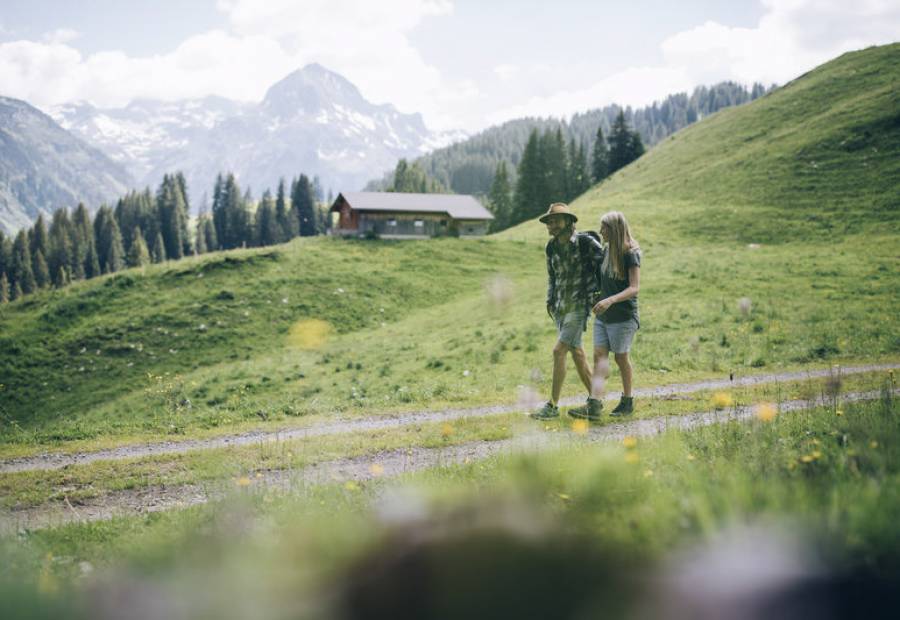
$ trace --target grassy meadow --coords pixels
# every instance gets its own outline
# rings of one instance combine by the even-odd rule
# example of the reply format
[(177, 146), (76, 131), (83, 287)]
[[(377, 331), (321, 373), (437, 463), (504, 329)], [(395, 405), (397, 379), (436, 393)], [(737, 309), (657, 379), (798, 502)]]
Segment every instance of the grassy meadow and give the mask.
[[(723, 424), (617, 445), (582, 445), (567, 420), (543, 425), (516, 413), (459, 420), (451, 429), (435, 423), (280, 443), (75, 465), (58, 470), (0, 474), (0, 510), (15, 510), (105, 497), (121, 491), (183, 484), (234, 485), (235, 498), (201, 507), (32, 531), (0, 538), (0, 597), (33, 616), (90, 615), (128, 592), (138, 607), (151, 599), (183, 602), (169, 617), (333, 617), (342, 603), (373, 614), (373, 591), (387, 610), (403, 585), (432, 574), (426, 617), (454, 617), (491, 608), (502, 618), (553, 604), (550, 615), (650, 613), (639, 602), (657, 599), (671, 558), (758, 530), (795, 540), (806, 581), (785, 580), (784, 588), (865, 581), (875, 601), (900, 573), (900, 447), (893, 374), (879, 371), (832, 381), (794, 381), (726, 391), (728, 400), (743, 404), (811, 398), (821, 392), (883, 391), (881, 399), (779, 415), (773, 421)], [(306, 239), (275, 247), (216, 253), (103, 277), (0, 306), (0, 459), (304, 426), (405, 412), (516, 403), (523, 413), (549, 392), (555, 328), (544, 312), (546, 230), (534, 221), (486, 238), (399, 242)], [(900, 361), (900, 197), (900, 44), (843, 55), (745, 107), (726, 109), (672, 136), (573, 203), (581, 229), (596, 228), (606, 210), (624, 211), (643, 250), (640, 329), (632, 352), (637, 387), (786, 371)], [(281, 496), (253, 486), (255, 472), (298, 469), (337, 458), (504, 439), (534, 431), (572, 434), (572, 448), (428, 470), (396, 480), (297, 487)], [(701, 392), (678, 399), (637, 399), (635, 419), (706, 411), (715, 393)], [(583, 389), (571, 369), (563, 396), (579, 396)], [(468, 598), (485, 588), (496, 594), (491, 601)], [(610, 390), (620, 385), (614, 368)]]

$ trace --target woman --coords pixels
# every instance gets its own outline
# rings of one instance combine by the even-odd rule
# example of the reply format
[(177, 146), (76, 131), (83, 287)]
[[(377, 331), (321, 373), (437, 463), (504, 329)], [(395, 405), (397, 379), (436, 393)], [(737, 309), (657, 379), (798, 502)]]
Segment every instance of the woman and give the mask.
[(606, 246), (601, 269), (599, 299), (592, 309), (596, 317), (594, 324), (594, 365), (592, 395), (598, 402), (602, 400), (602, 394), (609, 371), (608, 354), (612, 351), (622, 377), (623, 393), (621, 400), (611, 413), (612, 417), (633, 413), (632, 380), (633, 374), (629, 354), (634, 335), (639, 328), (638, 295), (640, 280), (641, 251), (637, 242), (632, 236), (627, 222), (622, 212), (614, 211), (606, 214), (601, 218), (600, 234)]

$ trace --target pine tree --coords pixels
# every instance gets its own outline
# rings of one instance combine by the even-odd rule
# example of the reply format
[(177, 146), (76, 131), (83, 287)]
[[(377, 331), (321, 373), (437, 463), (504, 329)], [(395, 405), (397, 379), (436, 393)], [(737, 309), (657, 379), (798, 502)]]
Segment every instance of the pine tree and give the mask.
[(279, 241), (282, 242), (292, 239), (299, 234), (299, 226), (293, 227), (293, 222), (289, 215), (284, 178), (280, 178), (277, 190), (275, 206), (275, 213), (276, 219), (279, 229)]
[(541, 183), (543, 172), (540, 159), (538, 131), (534, 129), (529, 136), (518, 167), (513, 212), (509, 224), (513, 225), (538, 215), (549, 206), (543, 203)]
[(313, 236), (318, 233), (317, 224), (312, 187), (308, 178), (305, 174), (301, 174), (293, 189), (292, 196), (292, 207), (296, 207), (297, 215), (299, 219), (299, 230), (300, 236)]
[(29, 239), (30, 243), (30, 251), (32, 258), (40, 251), (45, 258), (49, 255), (49, 244), (48, 233), (43, 214), (40, 214), (34, 224), (30, 231)]
[(503, 230), (509, 226), (512, 213), (512, 201), (511, 190), (505, 161), (501, 161), (497, 166), (496, 170), (489, 194), (488, 200), (495, 218), (491, 226), (493, 231)]
[(592, 177), (594, 183), (598, 183), (607, 177), (609, 173), (609, 150), (603, 133), (602, 126), (598, 126), (592, 154)]
[(216, 231), (212, 219), (209, 217), (205, 217), (203, 231), (204, 231), (205, 243), (208, 251), (214, 251), (219, 249), (219, 246), (216, 235)]
[(122, 241), (122, 236), (114, 217), (110, 216), (107, 220), (104, 232), (104, 239), (108, 239), (108, 246), (107, 261), (104, 265), (104, 273), (113, 273), (122, 270), (126, 265), (124, 248)]
[(629, 129), (625, 119), (624, 113), (620, 110), (611, 130), (610, 139), (609, 170), (610, 175), (627, 165), (643, 154), (643, 145), (639, 135)]
[(24, 293), (22, 288), (19, 283), (20, 282), (15, 282), (12, 289), (11, 297), (11, 301), (19, 299), (23, 297)]
[(83, 203), (79, 203), (73, 215), (72, 240), (72, 261), (70, 269), (71, 277), (75, 279), (91, 278), (100, 275), (99, 261), (97, 256), (94, 230), (89, 213)]
[(157, 233), (152, 254), (152, 261), (155, 263), (159, 263), (163, 262), (167, 260), (166, 255), (165, 248), (165, 244), (161, 233)]
[(66, 286), (70, 283), (71, 279), (69, 274), (68, 269), (65, 265), (60, 265), (54, 277), (53, 284), (58, 288), (62, 288)]
[(0, 270), (0, 304), (4, 304), (10, 302), (10, 297), (9, 282), (6, 273)]
[(207, 215), (202, 214), (197, 218), (195, 248), (198, 255), (207, 253), (209, 251), (206, 242), (205, 226)]
[(32, 258), (30, 254), (29, 242), (25, 230), (20, 230), (13, 245), (12, 260), (12, 270), (11, 274), (15, 285), (25, 294), (31, 294), (36, 288), (36, 284), (32, 266)]
[(74, 234), (74, 229), (66, 208), (62, 208), (54, 212), (49, 231), (50, 252), (48, 258), (48, 267), (53, 277), (53, 286), (60, 287), (66, 285), (58, 278), (61, 272), (67, 273), (66, 284), (69, 279), (68, 275), (70, 271), (73, 260), (72, 238)]
[(279, 240), (279, 230), (274, 203), (270, 193), (267, 190), (264, 194), (255, 215), (255, 237), (256, 241), (259, 246), (267, 246), (276, 244)]
[(12, 242), (0, 231), (0, 273), (6, 273), (11, 271)]
[[(167, 257), (171, 259), (179, 259), (184, 256), (185, 242), (184, 237), (187, 233), (186, 223), (187, 219), (186, 209), (178, 180), (175, 176), (164, 175), (163, 180), (157, 192), (156, 201), (156, 207), (162, 235), (165, 244)], [(191, 246), (188, 240), (187, 247)]]
[(573, 178), (575, 186), (573, 198), (579, 196), (585, 192), (590, 188), (590, 177), (587, 164), (585, 144), (581, 142), (578, 147), (572, 167), (573, 171)]
[(50, 286), (51, 280), (48, 266), (42, 251), (39, 247), (33, 257), (33, 270), (36, 287), (38, 289), (43, 289)]
[(142, 267), (151, 263), (149, 251), (143, 236), (142, 232), (139, 227), (135, 227), (131, 235), (134, 240), (128, 251), (127, 258), (127, 265), (130, 267)]

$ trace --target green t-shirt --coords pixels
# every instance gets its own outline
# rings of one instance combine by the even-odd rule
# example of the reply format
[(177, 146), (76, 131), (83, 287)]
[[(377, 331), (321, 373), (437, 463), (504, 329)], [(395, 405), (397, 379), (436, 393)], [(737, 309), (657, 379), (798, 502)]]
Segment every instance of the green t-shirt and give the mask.
[[(624, 262), (625, 280), (616, 279), (608, 270), (601, 270), (600, 287), (601, 291), (600, 300), (620, 293), (630, 285), (628, 273), (631, 267), (639, 267), (641, 262), (640, 250), (634, 251), (630, 250), (624, 253)], [(638, 300), (636, 295), (630, 299), (614, 304), (604, 313), (600, 317), (604, 323), (619, 323), (633, 319), (639, 324)]]

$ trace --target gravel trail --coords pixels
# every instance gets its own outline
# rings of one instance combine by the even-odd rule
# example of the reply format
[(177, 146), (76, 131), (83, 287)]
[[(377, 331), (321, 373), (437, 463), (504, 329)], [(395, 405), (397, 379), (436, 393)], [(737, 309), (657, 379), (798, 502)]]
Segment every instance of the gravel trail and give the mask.
[[(414, 424), (450, 421), (461, 418), (486, 416), (523, 411), (523, 404), (505, 404), (491, 406), (416, 412), (394, 415), (338, 421), (309, 427), (276, 431), (257, 431), (207, 439), (176, 441), (122, 446), (112, 449), (64, 454), (49, 453), (0, 461), (0, 474), (36, 470), (50, 470), (102, 460), (115, 460), (147, 456), (182, 453), (197, 450), (280, 442), (309, 437), (393, 428)], [(812, 370), (710, 380), (692, 383), (666, 385), (634, 390), (634, 396), (640, 398), (658, 398), (712, 389), (723, 389), (827, 377), (831, 369)], [(844, 375), (900, 369), (900, 363), (840, 367), (840, 373)], [(559, 404), (567, 406), (582, 403), (583, 397), (563, 399)], [(618, 400), (620, 392), (610, 392), (605, 400)]]
[[(586, 434), (544, 432), (537, 422), (533, 431), (513, 438), (497, 441), (481, 441), (447, 447), (399, 449), (315, 464), (299, 470), (262, 471), (247, 479), (248, 485), (240, 487), (230, 480), (200, 485), (160, 486), (110, 493), (72, 505), (67, 500), (16, 511), (0, 510), (0, 534), (51, 527), (70, 523), (103, 520), (118, 516), (137, 515), (185, 507), (223, 499), (236, 493), (249, 492), (298, 492), (309, 486), (328, 483), (359, 482), (378, 477), (395, 477), (429, 468), (474, 462), (502, 454), (538, 451), (567, 445), (598, 442), (616, 442), (627, 436), (648, 437), (673, 429), (687, 430), (725, 421), (742, 421), (754, 417), (754, 406), (745, 406), (726, 411), (709, 411), (680, 415), (626, 421), (590, 428)], [(797, 400), (780, 403), (779, 412), (785, 414), (832, 403), (820, 396), (816, 401)], [(841, 403), (877, 399), (883, 395), (880, 391), (842, 394)], [(900, 396), (900, 387), (892, 393)]]

